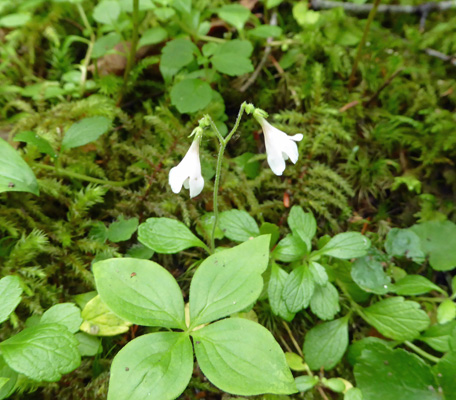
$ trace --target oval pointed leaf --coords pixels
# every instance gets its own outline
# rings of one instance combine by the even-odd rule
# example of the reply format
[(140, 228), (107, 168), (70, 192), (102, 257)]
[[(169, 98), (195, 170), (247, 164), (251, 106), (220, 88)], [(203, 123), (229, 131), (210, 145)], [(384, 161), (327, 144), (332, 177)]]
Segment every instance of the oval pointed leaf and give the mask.
[(220, 214), (219, 226), (227, 237), (232, 240), (240, 242), (244, 242), (248, 240), (252, 237), (255, 237), (259, 235), (259, 229), (256, 222), (246, 211), (240, 210), (228, 210), (230, 211), (225, 211)]
[(4, 139), (0, 138), (0, 193), (10, 191), (30, 192), (36, 195), (39, 195), (38, 183), (33, 172), (26, 162), (21, 157), (15, 149), (7, 143)]
[(108, 118), (101, 116), (95, 116), (97, 117), (86, 118), (74, 123), (66, 132), (62, 144), (62, 148), (67, 149), (82, 146), (96, 140), (110, 128), (112, 122)]
[(50, 323), (57, 323), (67, 327), (70, 332), (74, 333), (78, 331), (83, 321), (81, 314), (81, 310), (75, 305), (71, 303), (62, 303), (53, 306), (44, 313), (40, 321), (41, 324)]
[(318, 253), (342, 259), (348, 259), (365, 256), (367, 252), (371, 244), (368, 238), (357, 232), (344, 232), (346, 233), (341, 233), (333, 237)]
[(115, 357), (112, 365), (108, 396), (108, 400), (141, 399), (149, 399), (172, 400), (176, 398), (184, 391), (190, 380), (193, 370), (193, 354), (192, 345), (188, 336), (184, 334), (175, 332), (159, 332), (141, 336), (128, 343)]
[(313, 313), (323, 320), (329, 320), (333, 319), (335, 315), (340, 311), (339, 299), (339, 295), (337, 290), (331, 283), (327, 283), (325, 286), (317, 285), (316, 286), (310, 302), (310, 307)]
[(288, 234), (286, 237), (279, 241), (273, 252), (273, 257), (279, 261), (288, 262), (296, 261), (302, 258), (306, 254), (307, 250), (307, 245), (301, 240), (299, 236), (292, 234)]
[(311, 249), (311, 239), (315, 236), (316, 230), (316, 222), (315, 218), (312, 213), (305, 213), (302, 207), (294, 205), (291, 209), (290, 213), (288, 217), (288, 224), (293, 233), (298, 235), (306, 244), (309, 250)]
[(15, 309), (20, 302), (21, 298), (22, 290), (19, 277), (10, 275), (5, 277), (0, 280), (0, 323), (4, 322)]
[(159, 265), (152, 261), (128, 258), (117, 258), (98, 262), (93, 265), (93, 269), (98, 293), (105, 304), (116, 314), (122, 318), (136, 324), (150, 326), (159, 326), (171, 328), (185, 329), (184, 304), (181, 291), (176, 281), (170, 273)]
[(255, 395), (264, 393), (283, 394), (289, 394), (297, 392), (296, 386), (292, 375), (288, 367), (284, 353), (272, 335), (267, 329), (252, 321), (238, 318), (231, 318), (216, 322), (192, 333), (195, 345), (196, 358), (202, 371), (213, 384), (226, 392), (239, 395)]
[(289, 275), (285, 284), (282, 295), (285, 300), (287, 307), (290, 312), (297, 312), (304, 308), (307, 308), (314, 291), (314, 281), (311, 272), (307, 266), (303, 265), (293, 270)]
[(426, 278), (420, 275), (408, 275), (398, 281), (393, 285), (392, 284), (392, 289), (396, 294), (401, 295), (412, 296), (427, 293), (434, 290), (444, 293), (444, 291), (438, 286)]
[(259, 296), (263, 287), (263, 279), (261, 275), (266, 269), (268, 264), (270, 235), (263, 235), (233, 248), (216, 253), (207, 258), (197, 269), (190, 286), (190, 309), (191, 325), (195, 326), (221, 318), (242, 310), (252, 304)]
[(430, 320), (426, 312), (420, 309), (419, 303), (412, 301), (405, 301), (403, 297), (392, 297), (378, 302), (364, 310), (365, 315), (369, 323), (375, 327), (382, 335), (397, 340), (411, 340), (417, 337), (421, 331), (427, 328), (430, 324)]
[(358, 259), (352, 264), (351, 275), (352, 278), (356, 284), (365, 291), (377, 294), (385, 294), (390, 291), (391, 281), (385, 272), (382, 263), (376, 260), (372, 257), (367, 256)]
[(54, 382), (59, 380), (63, 374), (69, 373), (79, 366), (80, 362), (80, 354), (78, 350), (78, 342), (65, 326), (55, 324), (42, 324), (26, 329), (14, 336), (0, 343), (0, 349), (8, 365), (16, 371), (25, 375), (37, 381), (45, 381)]
[(326, 370), (332, 369), (340, 360), (346, 351), (348, 344), (348, 318), (344, 317), (330, 322), (323, 323), (312, 328), (306, 335), (304, 343), (304, 353), (306, 362), (312, 370), (317, 370), (322, 367)]
[(168, 254), (173, 254), (191, 247), (201, 247), (206, 248), (206, 245), (189, 230), (182, 222), (167, 218), (150, 218), (138, 227), (138, 239), (142, 244), (159, 253)]
[(279, 316), (288, 321), (292, 320), (295, 314), (289, 311), (287, 307), (284, 299), (282, 295), (284, 286), (289, 274), (275, 263), (272, 265), (270, 278), (268, 284), (268, 296), (271, 309), (274, 314)]

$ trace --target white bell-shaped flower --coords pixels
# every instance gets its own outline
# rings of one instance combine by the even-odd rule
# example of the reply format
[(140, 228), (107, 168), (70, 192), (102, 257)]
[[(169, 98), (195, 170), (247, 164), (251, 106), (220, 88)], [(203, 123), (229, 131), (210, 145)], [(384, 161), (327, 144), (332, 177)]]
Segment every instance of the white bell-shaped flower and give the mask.
[(265, 138), (265, 142), (267, 155), (267, 161), (274, 174), (281, 176), (284, 170), (286, 165), (285, 161), (289, 159), (295, 164), (299, 157), (297, 144), (295, 144), (303, 139), (303, 134), (297, 134), (290, 136), (269, 124), (262, 116), (256, 116), (256, 118), (262, 127)]
[(185, 189), (190, 189), (190, 197), (192, 198), (200, 194), (204, 186), (204, 179), (201, 174), (201, 167), (199, 155), (199, 146), (201, 137), (197, 135), (185, 156), (179, 164), (171, 169), (169, 175), (169, 183), (173, 192), (175, 193), (179, 193), (184, 185)]

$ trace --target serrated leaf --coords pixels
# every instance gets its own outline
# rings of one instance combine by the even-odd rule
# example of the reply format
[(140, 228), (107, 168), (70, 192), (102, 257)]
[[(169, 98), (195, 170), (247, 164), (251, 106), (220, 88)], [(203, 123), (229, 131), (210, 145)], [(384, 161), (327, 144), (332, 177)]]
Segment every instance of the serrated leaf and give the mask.
[(361, 288), (367, 292), (378, 294), (386, 294), (389, 290), (390, 292), (391, 280), (385, 273), (382, 263), (370, 256), (364, 256), (366, 257), (359, 258), (352, 264), (351, 275), (355, 283)]
[(402, 297), (393, 297), (383, 300), (363, 310), (364, 313), (367, 318), (369, 323), (375, 327), (379, 332), (385, 336), (393, 339), (402, 341), (415, 339), (419, 334), (419, 332), (425, 329), (429, 326), (430, 322), (428, 315), (421, 309), (419, 303), (412, 301), (407, 301)]
[(0, 323), (4, 322), (15, 309), (21, 300), (22, 289), (21, 285), (20, 278), (16, 276), (10, 275), (11, 276), (6, 276), (0, 279)]
[(418, 275), (408, 275), (401, 279), (391, 286), (391, 290), (400, 295), (413, 296), (423, 294), (435, 290), (441, 293), (445, 293), (441, 288), (430, 281), (426, 278), (422, 276)]
[(305, 213), (301, 207), (296, 205), (291, 208), (290, 213), (287, 220), (288, 224), (294, 235), (298, 235), (301, 239), (307, 246), (307, 248), (310, 252), (311, 246), (311, 241), (316, 233), (316, 222), (315, 218), (311, 212)]
[(328, 275), (325, 268), (320, 264), (312, 261), (309, 264), (309, 269), (315, 283), (320, 285), (323, 286), (328, 282)]
[(339, 295), (337, 290), (332, 284), (328, 282), (325, 286), (315, 285), (315, 289), (310, 301), (310, 307), (313, 313), (323, 320), (329, 320), (333, 319), (336, 314), (340, 311), (339, 299)]
[(285, 300), (287, 308), (291, 312), (297, 312), (302, 309), (307, 308), (314, 291), (314, 282), (308, 266), (303, 265), (294, 269), (289, 275), (285, 283), (282, 296)]
[(439, 391), (443, 392), (444, 399), (449, 400), (454, 400), (456, 393), (456, 381), (454, 378), (456, 375), (456, 352), (452, 351), (447, 354), (434, 366), (433, 371), (438, 383), (439, 387)]
[(167, 218), (149, 218), (138, 227), (138, 240), (143, 244), (158, 253), (173, 254), (191, 247), (200, 247), (207, 248), (205, 244), (188, 229), (182, 222)]
[(124, 258), (103, 260), (92, 265), (98, 293), (105, 304), (116, 314), (122, 318), (136, 324), (150, 326), (160, 326), (170, 328), (186, 329), (184, 314), (184, 306), (182, 293), (174, 277), (165, 269), (155, 262), (144, 260)]
[(452, 270), (456, 265), (456, 253), (454, 250), (456, 247), (456, 224), (450, 221), (430, 221), (420, 224), (415, 225), (409, 229), (417, 234), (420, 239), (421, 248), (427, 256), (429, 254), (429, 262), (432, 268), (439, 271), (445, 271)]
[(317, 370), (322, 367), (326, 370), (332, 369), (340, 360), (346, 351), (348, 344), (348, 318), (344, 317), (333, 321), (320, 324), (313, 327), (306, 335), (304, 342), (304, 350), (305, 360), (312, 370)]
[(66, 132), (62, 144), (62, 149), (69, 149), (85, 145), (98, 139), (102, 135), (107, 132), (111, 125), (111, 120), (102, 116), (98, 116), (94, 117), (86, 118), (74, 123)]
[(245, 210), (231, 210), (220, 213), (219, 222), (219, 226), (227, 237), (233, 241), (244, 242), (248, 240), (252, 237), (255, 237), (259, 235), (259, 229), (257, 224), (253, 217), (250, 216)]
[(198, 49), (191, 41), (184, 39), (174, 39), (174, 40), (167, 42), (162, 51), (162, 55), (160, 61), (160, 70), (166, 81), (167, 80), (174, 75), (182, 68), (192, 62), (194, 58), (194, 54)]
[(238, 30), (242, 30), (245, 24), (249, 18), (251, 14), (249, 10), (245, 7), (239, 4), (229, 4), (221, 7), (218, 11), (218, 16), (223, 20), (234, 26)]
[(37, 381), (43, 381), (54, 382), (59, 380), (63, 374), (69, 373), (79, 366), (80, 362), (80, 355), (77, 348), (78, 342), (65, 326), (57, 324), (42, 324), (25, 329), (14, 336), (0, 343), (0, 349), (5, 360), (12, 369)]
[(0, 193), (5, 192), (12, 191), (29, 192), (39, 196), (39, 190), (36, 178), (32, 170), (13, 147), (8, 144), (4, 139), (0, 138)]
[(216, 386), (224, 391), (239, 395), (255, 395), (264, 393), (289, 394), (297, 392), (293, 377), (287, 365), (284, 353), (272, 335), (267, 329), (256, 323), (245, 319), (235, 318), (230, 318), (213, 323), (192, 333), (197, 361), (205, 376)]
[(206, 82), (199, 79), (186, 79), (179, 82), (173, 86), (170, 93), (171, 97), (171, 103), (177, 108), (180, 113), (192, 113), (205, 108), (210, 102), (212, 98), (212, 90), (210, 85)]
[(414, 354), (401, 349), (394, 350), (382, 345), (375, 344), (364, 350), (356, 365), (354, 371), (357, 385), (361, 390), (363, 394), (363, 400), (388, 400), (409, 399), (432, 400), (442, 400), (430, 367), (424, 361)]
[(299, 260), (304, 257), (307, 252), (307, 246), (297, 235), (289, 234), (286, 237), (279, 241), (273, 252), (273, 257), (280, 261), (286, 262), (290, 262)]
[(284, 286), (289, 274), (284, 270), (277, 265), (274, 262), (271, 268), (271, 273), (268, 284), (268, 297), (272, 312), (276, 315), (278, 315), (287, 321), (291, 321), (295, 314), (289, 311), (287, 307), (284, 299), (282, 295)]
[(211, 59), (214, 68), (218, 71), (224, 74), (231, 76), (240, 76), (248, 73), (253, 71), (253, 65), (250, 59), (232, 53), (230, 54), (224, 54), (214, 55)]
[(193, 370), (193, 356), (192, 345), (188, 336), (182, 333), (172, 332), (158, 332), (141, 336), (128, 343), (115, 357), (112, 365), (108, 396), (108, 400), (135, 399), (148, 399), (172, 400), (176, 398), (184, 391), (190, 380)]
[(261, 274), (266, 270), (269, 258), (269, 235), (263, 235), (227, 250), (220, 251), (207, 258), (198, 268), (195, 273), (190, 286), (190, 318), (191, 326), (195, 326), (216, 320), (242, 310), (251, 305), (260, 296), (263, 286), (263, 279)]
[(371, 244), (368, 238), (357, 232), (344, 232), (336, 235), (321, 249), (316, 253), (343, 259), (348, 259), (365, 256)]
[(80, 330), (91, 335), (106, 336), (112, 336), (126, 332), (131, 325), (131, 322), (122, 319), (112, 312), (101, 299), (98, 295), (87, 302), (81, 313), (83, 320)]
[(62, 303), (53, 306), (44, 313), (41, 318), (40, 323), (42, 324), (57, 323), (65, 326), (72, 334), (78, 331), (83, 321), (81, 314), (81, 310), (75, 305), (71, 303)]
[(98, 337), (90, 335), (84, 332), (77, 332), (74, 337), (79, 341), (78, 348), (81, 356), (94, 356), (102, 351), (102, 347), (100, 339)]
[(30, 131), (24, 131), (19, 133), (14, 137), (14, 141), (24, 142), (36, 146), (38, 150), (42, 153), (49, 154), (52, 158), (56, 158), (56, 154), (48, 141), (35, 133)]

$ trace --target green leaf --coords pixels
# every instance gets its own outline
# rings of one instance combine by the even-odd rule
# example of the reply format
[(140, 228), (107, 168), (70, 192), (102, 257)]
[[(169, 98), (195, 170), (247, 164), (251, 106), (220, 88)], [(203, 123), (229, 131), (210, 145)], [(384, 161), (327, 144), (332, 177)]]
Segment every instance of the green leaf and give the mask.
[(170, 93), (171, 97), (171, 103), (177, 108), (180, 113), (192, 113), (205, 108), (210, 102), (212, 98), (212, 89), (208, 83), (199, 79), (186, 79), (179, 82), (173, 86)]
[(348, 318), (344, 317), (339, 319), (314, 326), (311, 330), (307, 332), (304, 343), (304, 350), (305, 360), (312, 370), (317, 370), (322, 367), (326, 370), (332, 369), (340, 360), (346, 351), (348, 344)]
[(439, 387), (439, 392), (441, 388), (442, 389), (445, 400), (454, 400), (456, 392), (456, 352), (452, 351), (447, 354), (434, 366), (433, 370), (437, 380)]
[(11, 28), (17, 28), (22, 26), (26, 24), (31, 19), (31, 15), (28, 13), (14, 13), (1, 17), (0, 20), (0, 27)]
[(348, 259), (365, 256), (367, 252), (371, 244), (368, 238), (357, 232), (347, 232), (338, 234), (332, 238), (325, 246), (316, 253), (343, 259)]
[(132, 323), (120, 318), (111, 311), (101, 299), (98, 295), (86, 303), (81, 315), (84, 321), (80, 327), (80, 330), (91, 335), (106, 336), (112, 336), (127, 332)]
[(444, 324), (455, 319), (456, 315), (456, 305), (452, 300), (448, 299), (441, 303), (437, 309), (437, 320), (440, 324)]
[(309, 390), (313, 388), (319, 381), (318, 377), (314, 376), (299, 376), (295, 378), (295, 383), (297, 387), (297, 388), (300, 392), (304, 392)]
[(449, 344), (451, 338), (456, 338), (456, 321), (453, 320), (445, 324), (436, 324), (428, 328), (418, 339), (419, 340), (424, 342), (435, 350), (442, 352), (448, 352), (450, 349), (450, 342)]
[(61, 303), (53, 306), (49, 309), (42, 315), (40, 323), (42, 324), (57, 323), (65, 326), (72, 334), (78, 331), (83, 321), (81, 314), (81, 310), (75, 305), (71, 303)]
[(233, 53), (228, 54), (224, 54), (214, 55), (211, 59), (214, 68), (218, 71), (224, 74), (231, 76), (240, 76), (252, 72), (254, 68), (252, 63), (249, 59)]
[(93, 11), (93, 16), (94, 20), (101, 24), (114, 25), (117, 21), (120, 15), (121, 10), (120, 5), (118, 1), (110, 0), (103, 0), (98, 3), (95, 7)]
[(297, 354), (292, 352), (286, 352), (285, 355), (287, 363), (290, 369), (294, 371), (304, 371), (308, 368), (304, 362), (303, 358)]
[(238, 76), (253, 71), (253, 65), (249, 58), (252, 54), (253, 48), (252, 44), (248, 41), (235, 39), (227, 42), (218, 47), (214, 55), (211, 59), (211, 61), (215, 69), (222, 73), (232, 76)]
[(186, 329), (184, 314), (184, 306), (182, 293), (176, 281), (168, 271), (156, 263), (148, 260), (123, 258), (103, 260), (92, 265), (98, 293), (105, 304), (116, 314), (122, 318), (136, 324), (150, 326), (158, 326), (170, 328)]
[(112, 223), (109, 227), (107, 233), (107, 238), (111, 241), (116, 243), (119, 242), (129, 240), (136, 230), (138, 226), (138, 218), (133, 218), (125, 220), (121, 215), (117, 221)]
[(389, 290), (390, 292), (391, 280), (385, 273), (382, 263), (370, 256), (366, 256), (358, 259), (352, 264), (351, 276), (355, 283), (365, 291), (377, 294), (386, 294)]
[(192, 333), (197, 361), (201, 369), (210, 382), (222, 390), (231, 393), (239, 395), (255, 395), (264, 393), (283, 394), (289, 394), (297, 392), (293, 377), (287, 365), (283, 351), (269, 331), (257, 323), (242, 318), (229, 318), (214, 323)]
[[(0, 354), (0, 399), (5, 399), (13, 393), (18, 377), (18, 373), (9, 367), (2, 356)], [(1, 380), (5, 381), (2, 385)]]
[(138, 241), (158, 253), (171, 254), (177, 253), (191, 247), (198, 247), (207, 248), (207, 246), (198, 238), (181, 222), (173, 219), (165, 218), (149, 218), (138, 227)]
[(14, 137), (14, 141), (24, 142), (36, 146), (38, 150), (42, 153), (49, 154), (52, 158), (56, 158), (56, 154), (55, 152), (47, 140), (38, 135), (33, 132), (29, 131), (24, 131), (19, 133)]
[(149, 399), (172, 400), (176, 398), (184, 391), (190, 380), (193, 370), (193, 356), (192, 345), (189, 338), (186, 334), (174, 332), (158, 332), (141, 336), (128, 343), (115, 357), (112, 365), (108, 396), (108, 400), (139, 399)]
[(315, 285), (315, 289), (310, 301), (310, 307), (313, 313), (323, 320), (329, 320), (333, 319), (336, 314), (340, 311), (339, 299), (339, 295), (337, 290), (332, 284), (328, 282), (325, 286)]
[(12, 276), (6, 276), (0, 279), (0, 323), (4, 322), (15, 309), (21, 300), (22, 289), (21, 284), (20, 278), (16, 276), (10, 275)]
[(429, 255), (429, 261), (432, 268), (439, 271), (445, 271), (452, 270), (456, 265), (456, 253), (454, 250), (456, 247), (456, 224), (450, 221), (431, 221), (416, 225), (415, 225), (409, 229), (419, 236), (422, 249), (426, 255)]
[(309, 5), (305, 1), (301, 1), (296, 3), (293, 7), (292, 12), (293, 16), (299, 25), (306, 28), (309, 26), (315, 25), (318, 21), (320, 17), (320, 13), (317, 11), (309, 10)]
[(81, 356), (94, 356), (97, 354), (101, 353), (102, 349), (101, 341), (98, 337), (90, 335), (86, 333), (82, 332), (77, 332), (74, 337), (79, 341), (78, 348)]
[(233, 241), (244, 242), (248, 240), (252, 237), (255, 237), (259, 235), (259, 229), (256, 222), (246, 211), (234, 209), (220, 213), (219, 222), (219, 226), (227, 237)]
[(379, 344), (393, 348), (398, 344), (398, 342), (392, 341), (388, 341), (372, 336), (367, 336), (352, 342), (348, 349), (347, 356), (347, 360), (353, 367), (357, 363), (359, 358), (360, 358), (363, 351), (368, 348), (373, 344)]
[(0, 138), (0, 193), (5, 192), (12, 191), (29, 192), (39, 196), (39, 190), (36, 178), (32, 170), (13, 147), (9, 145), (6, 141)]
[(421, 309), (419, 303), (412, 301), (404, 301), (404, 297), (392, 297), (383, 300), (367, 308), (363, 311), (369, 322), (372, 325), (383, 335), (393, 339), (402, 341), (415, 339), (419, 334), (419, 332), (427, 328), (430, 322), (428, 315)]
[(141, 244), (135, 244), (127, 250), (126, 254), (126, 257), (142, 259), (146, 259), (147, 260), (151, 259), (155, 252), (147, 247)]
[(339, 378), (329, 378), (331, 379), (322, 378), (322, 382), (324, 386), (328, 388), (334, 392), (339, 393), (340, 393), (347, 389), (343, 380)]
[(353, 387), (352, 386), (344, 395), (344, 400), (363, 400), (363, 396), (362, 392), (359, 388)]
[(270, 234), (271, 236), (270, 247), (272, 248), (277, 242), (280, 236), (280, 231), (278, 226), (274, 224), (266, 222), (265, 222), (261, 224), (260, 229), (260, 233), (261, 235)]
[(282, 30), (281, 28), (277, 26), (266, 25), (262, 25), (248, 31), (248, 35), (258, 38), (262, 38), (266, 39), (270, 37), (277, 37), (281, 35), (282, 34)]
[(307, 252), (307, 246), (297, 235), (289, 234), (279, 242), (272, 253), (274, 258), (280, 261), (286, 262), (290, 262), (300, 260)]
[(311, 248), (311, 241), (316, 233), (316, 220), (311, 212), (305, 213), (301, 207), (296, 205), (291, 208), (290, 213), (287, 220), (288, 224), (294, 235), (298, 235), (304, 243), (306, 243), (309, 252)]
[(190, 317), (191, 327), (216, 320), (242, 310), (254, 303), (262, 291), (263, 285), (263, 279), (261, 275), (267, 268), (269, 256), (269, 235), (264, 235), (248, 241), (233, 248), (215, 253), (202, 262), (195, 273), (190, 286)]
[(166, 44), (162, 50), (162, 56), (160, 62), (160, 70), (165, 79), (166, 80), (176, 74), (179, 70), (193, 61), (194, 57), (194, 53), (198, 51), (197, 47), (190, 41), (185, 39), (176, 39), (166, 43)]
[[(197, 233), (201, 236), (210, 237), (215, 220), (214, 213), (213, 212), (209, 213), (204, 213), (199, 219), (196, 225), (196, 229)], [(223, 239), (224, 235), (223, 231), (222, 231), (218, 225), (215, 230), (214, 235), (214, 239)]]
[(287, 321), (291, 321), (295, 314), (290, 312), (287, 307), (284, 299), (282, 295), (284, 286), (287, 279), (289, 275), (286, 271), (279, 267), (277, 264), (273, 263), (271, 269), (271, 273), (270, 278), (268, 284), (268, 297), (272, 312), (276, 315), (278, 315)]
[(427, 400), (441, 400), (435, 380), (430, 367), (421, 359), (417, 356), (402, 349), (393, 350), (383, 345), (376, 344), (364, 350), (355, 367), (354, 372), (357, 384), (363, 394), (363, 400), (396, 400), (400, 399)]
[(441, 293), (445, 293), (441, 288), (430, 281), (426, 278), (422, 276), (418, 275), (408, 275), (396, 282), (390, 289), (399, 295), (403, 295), (410, 296), (420, 295), (435, 290)]
[(16, 371), (23, 374), (36, 381), (45, 381), (54, 382), (59, 380), (62, 374), (69, 373), (79, 366), (80, 362), (80, 355), (77, 348), (78, 342), (65, 326), (57, 324), (41, 324), (36, 326), (25, 329), (14, 336), (0, 343), (0, 349), (8, 365)]
[(407, 229), (403, 229), (393, 228), (388, 233), (385, 244), (385, 248), (387, 252), (390, 256), (397, 256), (401, 257), (404, 256), (415, 261), (419, 263), (423, 262), (425, 258), (425, 255), (421, 249), (420, 238), (412, 231)]
[(66, 132), (62, 144), (62, 149), (69, 149), (85, 145), (96, 140), (107, 131), (111, 126), (111, 120), (102, 116), (97, 116), (95, 117), (85, 118), (73, 124)]
[(155, 27), (144, 31), (144, 32), (141, 37), (138, 44), (138, 48), (149, 45), (156, 44), (162, 42), (166, 40), (168, 36), (168, 34), (166, 30), (160, 27)]
[(287, 308), (291, 312), (297, 312), (308, 307), (309, 303), (314, 291), (314, 282), (309, 269), (305, 264), (294, 269), (289, 275), (285, 283), (282, 296), (285, 300)]
[(106, 35), (101, 37), (96, 40), (93, 46), (93, 49), (91, 57), (94, 58), (98, 58), (104, 56), (118, 44), (123, 40), (119, 33), (115, 32), (111, 32)]
[(313, 279), (315, 283), (320, 285), (323, 286), (327, 284), (328, 280), (328, 275), (325, 268), (320, 264), (312, 261), (309, 264), (309, 269), (311, 273)]
[(225, 21), (234, 26), (238, 30), (242, 30), (245, 24), (249, 18), (251, 14), (249, 10), (245, 7), (239, 4), (228, 4), (230, 5), (225, 5), (220, 8), (217, 13), (220, 18)]

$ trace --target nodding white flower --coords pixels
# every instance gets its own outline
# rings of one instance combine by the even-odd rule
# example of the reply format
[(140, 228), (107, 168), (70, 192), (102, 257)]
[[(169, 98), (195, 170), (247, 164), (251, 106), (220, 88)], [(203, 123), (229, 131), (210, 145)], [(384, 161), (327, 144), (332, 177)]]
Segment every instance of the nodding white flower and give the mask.
[(200, 194), (204, 186), (204, 179), (201, 174), (201, 166), (199, 156), (199, 147), (201, 136), (197, 134), (193, 142), (185, 156), (179, 164), (171, 169), (169, 175), (169, 183), (173, 192), (175, 193), (179, 193), (184, 185), (185, 189), (190, 189), (190, 199)]
[(303, 135), (301, 134), (297, 134), (290, 136), (270, 124), (260, 115), (253, 114), (262, 127), (264, 135), (267, 155), (267, 160), (270, 167), (274, 174), (281, 176), (284, 170), (286, 165), (285, 161), (289, 159), (295, 164), (297, 162), (299, 154), (296, 142), (302, 141)]

